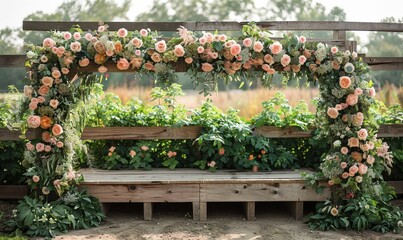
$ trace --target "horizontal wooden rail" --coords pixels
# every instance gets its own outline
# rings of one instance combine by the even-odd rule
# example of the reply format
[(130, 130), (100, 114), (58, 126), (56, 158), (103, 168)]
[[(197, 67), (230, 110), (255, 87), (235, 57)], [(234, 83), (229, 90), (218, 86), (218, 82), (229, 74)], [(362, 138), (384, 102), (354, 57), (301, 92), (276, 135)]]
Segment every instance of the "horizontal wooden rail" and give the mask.
[(26, 55), (0, 55), (0, 67), (19, 67), (23, 68), (25, 67)]
[[(143, 139), (147, 140), (154, 139), (195, 139), (200, 136), (202, 129), (200, 126), (186, 126), (182, 127), (86, 127), (81, 137), (84, 140), (139, 140)], [(289, 127), (281, 128), (273, 126), (264, 126), (260, 127), (253, 128), (253, 135), (261, 135), (270, 138), (307, 138), (311, 137), (311, 131), (302, 131), (295, 127)], [(380, 126), (378, 133), (378, 137), (388, 138), (395, 137), (403, 137), (403, 124), (386, 124)], [(0, 140), (19, 140), (20, 133), (16, 131), (11, 131), (6, 128), (0, 128)], [(27, 139), (33, 139), (35, 134), (33, 129), (28, 130), (26, 135)]]
[[(352, 31), (372, 31), (395, 32), (403, 32), (403, 23), (388, 23), (366, 22), (352, 22), (330, 21), (264, 21), (255, 23), (263, 29), (276, 30), (307, 30)], [(175, 31), (178, 27), (183, 26), (188, 29), (194, 31), (213, 31), (217, 30), (226, 31), (239, 31), (247, 22), (239, 22), (223, 21), (219, 22), (214, 22), (106, 22), (109, 26), (109, 30), (117, 30), (122, 27), (131, 30), (139, 30), (143, 28), (149, 28), (153, 30), (164, 31)], [(54, 30), (58, 30), (62, 31), (69, 30), (73, 24), (77, 24), (84, 30), (95, 30), (99, 26), (98, 22), (73, 22), (51, 21), (23, 21), (23, 30), (45, 31)]]
[(376, 71), (379, 70), (403, 70), (403, 57), (364, 57), (364, 61), (372, 68), (370, 69)]

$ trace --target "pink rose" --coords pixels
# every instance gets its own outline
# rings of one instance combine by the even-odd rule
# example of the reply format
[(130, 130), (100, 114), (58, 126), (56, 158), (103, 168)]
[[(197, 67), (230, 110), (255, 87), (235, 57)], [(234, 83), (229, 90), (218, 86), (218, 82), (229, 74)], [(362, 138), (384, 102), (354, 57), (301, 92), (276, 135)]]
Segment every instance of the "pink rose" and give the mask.
[(340, 150), (342, 154), (346, 155), (348, 152), (349, 151), (347, 147), (342, 147), (341, 150)]
[(253, 46), (253, 50), (256, 52), (261, 52), (263, 49), (263, 45), (260, 41), (256, 41)]
[(298, 59), (299, 59), (299, 64), (303, 65), (305, 63), (307, 59), (304, 55), (300, 55)]
[(44, 103), (45, 102), (45, 98), (42, 96), (40, 96), (37, 98), (39, 104), (40, 103)]
[(342, 176), (343, 179), (347, 179), (349, 177), (349, 173), (348, 172), (344, 172), (343, 171)]
[(71, 180), (75, 179), (75, 171), (72, 171), (72, 170), (67, 173), (67, 177), (70, 181)]
[(64, 32), (63, 35), (64, 39), (67, 40), (71, 39), (72, 36), (70, 32)]
[(155, 52), (151, 55), (151, 59), (155, 62), (157, 63), (162, 61), (162, 59), (159, 53)]
[(347, 76), (342, 76), (341, 78), (340, 76), (339, 83), (340, 87), (344, 89), (348, 89), (346, 88), (350, 87), (351, 83), (351, 79)]
[(64, 146), (64, 143), (60, 141), (59, 140), (56, 144), (56, 147), (61, 148)]
[(106, 53), (105, 54), (109, 57), (113, 56), (114, 55), (114, 51), (110, 49), (106, 50)]
[(205, 45), (207, 41), (206, 37), (201, 37), (200, 39), (199, 37), (199, 42), (201, 45)]
[(216, 52), (212, 52), (208, 55), (210, 55), (212, 59), (217, 59), (218, 57), (218, 53)]
[(167, 47), (166, 44), (165, 40), (162, 40), (156, 43), (155, 44), (155, 48), (158, 52), (162, 53), (165, 52)]
[(54, 40), (50, 38), (45, 38), (43, 41), (43, 47), (50, 49), (54, 47), (55, 43), (56, 44)]
[(207, 164), (209, 168), (210, 167), (215, 167), (216, 163), (215, 161), (212, 161)]
[(102, 25), (98, 27), (98, 32), (104, 32), (106, 29), (107, 28), (103, 25)]
[(359, 140), (356, 138), (352, 137), (348, 139), (348, 145), (350, 148), (353, 147), (359, 147)]
[(148, 151), (150, 149), (148, 147), (144, 145), (143, 147), (142, 145), (141, 149), (144, 151)]
[(245, 38), (243, 41), (243, 45), (246, 47), (250, 47), (252, 44), (252, 40), (249, 38)]
[(375, 162), (375, 158), (371, 155), (368, 155), (366, 161), (367, 163), (371, 165)]
[(372, 87), (368, 89), (368, 95), (371, 97), (375, 97), (376, 93), (375, 89), (376, 88)]
[(140, 30), (140, 34), (143, 38), (144, 37), (148, 36), (148, 31), (146, 29), (142, 29)]
[(267, 64), (263, 64), (262, 67), (263, 70), (267, 72), (271, 69), (269, 65)]
[(212, 43), (214, 39), (214, 36), (210, 33), (205, 33), (205, 35), (204, 35), (206, 39), (207, 43)]
[(52, 53), (56, 54), (57, 52), (57, 47), (53, 46), (55, 47), (52, 47)]
[(37, 152), (41, 152), (44, 151), (45, 147), (46, 146), (42, 143), (37, 143), (35, 147)]
[(368, 142), (369, 148), (370, 150), (374, 149), (374, 142), (370, 141)]
[(270, 65), (274, 64), (275, 61), (274, 60), (273, 56), (269, 54), (266, 54), (263, 59), (264, 59), (264, 61)]
[(31, 102), (30, 104), (29, 102), (29, 108), (30, 110), (34, 110), (37, 109), (38, 105), (37, 107), (38, 103)]
[(33, 116), (28, 117), (27, 121), (29, 129), (30, 128), (38, 128), (40, 125), (40, 117), (35, 115), (31, 115)]
[(50, 142), (51, 136), (51, 135), (48, 131), (44, 131), (42, 134), (42, 140), (45, 142)]
[(32, 151), (36, 150), (35, 149), (35, 147), (31, 142), (27, 142), (26, 145), (27, 150)]
[(355, 94), (357, 95), (361, 95), (363, 92), (364, 91), (360, 88), (356, 88), (354, 91)]
[(281, 62), (282, 66), (286, 67), (286, 66), (290, 64), (291, 60), (291, 57), (289, 55), (285, 54), (281, 57)]
[(40, 177), (36, 175), (35, 175), (32, 177), (32, 181), (36, 183), (38, 183), (40, 181)]
[(135, 55), (140, 56), (141, 56), (141, 51), (139, 50), (135, 50)]
[(128, 69), (130, 64), (127, 59), (123, 58), (120, 58), (117, 63), (117, 68), (120, 70), (126, 70)]
[(221, 42), (225, 42), (227, 40), (227, 36), (225, 34), (221, 34), (220, 36), (219, 34), (219, 38)]
[(84, 59), (79, 60), (79, 66), (84, 67), (88, 66), (90, 62), (91, 61), (87, 58), (82, 58)]
[(41, 80), (42, 84), (46, 86), (52, 87), (54, 79), (51, 77), (45, 76), (47, 77), (43, 77)]
[(131, 41), (133, 45), (135, 48), (139, 48), (141, 47), (143, 43), (142, 40), (136, 37), (131, 40)]
[(346, 99), (346, 103), (350, 106), (353, 106), (358, 103), (358, 95), (354, 94), (349, 94)]
[(93, 37), (91, 33), (86, 33), (84, 37), (87, 41), (91, 41), (91, 40)]
[(55, 179), (57, 180), (54, 180), (53, 185), (57, 187), (58, 186), (60, 186), (61, 182), (59, 179)]
[(50, 152), (52, 148), (50, 145), (46, 145), (44, 149), (45, 152)]
[(182, 45), (179, 44), (175, 46), (174, 49), (174, 55), (178, 57), (183, 57), (185, 55), (185, 51)]
[(354, 175), (353, 176), (357, 173), (359, 169), (358, 168), (356, 165), (354, 165), (350, 167), (349, 170), (350, 173)]
[(107, 72), (108, 69), (104, 66), (100, 66), (98, 69), (98, 72), (103, 73)]
[(117, 32), (118, 37), (119, 37), (123, 38), (127, 36), (128, 32), (125, 28), (120, 28)]
[(58, 57), (62, 57), (65, 52), (65, 48), (63, 46), (59, 46), (61, 47), (58, 47), (56, 53)]
[(337, 109), (335, 108), (329, 108), (328, 107), (327, 114), (330, 118), (335, 119), (338, 117), (339, 113)]
[(336, 107), (336, 110), (340, 111), (344, 109), (342, 108), (341, 104), (336, 104), (335, 109)]
[(73, 37), (76, 41), (77, 40), (81, 39), (81, 34), (79, 32), (75, 32), (73, 35)]
[(193, 58), (189, 57), (187, 58), (185, 58), (185, 62), (188, 64), (191, 64), (193, 62)]
[(280, 42), (275, 42), (271, 45), (269, 46), (271, 47), (269, 47), (273, 55), (274, 54), (279, 54), (282, 50), (283, 48)]
[(303, 44), (306, 42), (306, 37), (302, 36), (299, 37), (299, 42)]
[(235, 56), (239, 54), (240, 54), (241, 50), (241, 46), (238, 44), (233, 44), (230, 49), (230, 51), (231, 55)]
[(80, 52), (81, 50), (81, 46), (80, 42), (72, 42), (70, 45), (70, 47), (71, 51), (76, 52)]
[(205, 49), (201, 46), (200, 45), (197, 49), (197, 51), (199, 54), (203, 53)]
[(341, 162), (340, 165), (341, 168), (344, 169), (347, 167), (347, 163), (345, 162)]
[(209, 63), (202, 63), (202, 70), (205, 72), (209, 72), (213, 70), (214, 69), (212, 65)]
[(54, 124), (53, 128), (52, 126), (52, 132), (54, 136), (58, 136), (62, 134), (63, 133), (63, 129), (61, 125), (57, 124)]
[(51, 101), (50, 99), (49, 106), (50, 106), (54, 109), (56, 109), (59, 104), (59, 101), (56, 99), (52, 99)]
[(361, 175), (366, 174), (368, 169), (368, 167), (364, 164), (360, 164), (358, 169), (358, 173)]
[(337, 47), (336, 46), (332, 46), (334, 47), (331, 47), (331, 53), (334, 54), (335, 54), (339, 51)]
[(329, 180), (328, 183), (329, 186), (333, 186), (334, 185), (334, 181), (333, 180)]
[(366, 129), (360, 129), (357, 133), (359, 139), (362, 140), (366, 140), (367, 136), (368, 138), (368, 133)]

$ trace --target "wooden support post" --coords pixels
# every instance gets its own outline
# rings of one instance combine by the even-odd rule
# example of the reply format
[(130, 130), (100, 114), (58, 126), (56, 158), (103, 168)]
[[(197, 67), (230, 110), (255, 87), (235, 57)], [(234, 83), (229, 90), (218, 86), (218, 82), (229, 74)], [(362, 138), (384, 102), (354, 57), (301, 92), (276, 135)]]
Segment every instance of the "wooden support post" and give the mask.
[(200, 203), (198, 202), (192, 202), (193, 212), (193, 220), (200, 220)]
[(255, 213), (255, 202), (244, 202), (243, 205), (247, 221), (252, 221), (256, 220)]
[(303, 201), (294, 201), (296, 202), (291, 202), (291, 209), (293, 217), (297, 220), (301, 220), (303, 217)]
[(144, 220), (149, 221), (152, 219), (152, 203), (148, 202), (144, 202), (143, 204), (143, 208)]
[(200, 202), (199, 205), (199, 220), (202, 221), (207, 221), (207, 202)]
[(333, 39), (335, 40), (339, 40), (344, 41), (343, 46), (340, 46), (340, 50), (344, 50), (343, 51), (347, 50), (347, 44), (346, 31), (335, 30), (337, 31), (333, 31)]

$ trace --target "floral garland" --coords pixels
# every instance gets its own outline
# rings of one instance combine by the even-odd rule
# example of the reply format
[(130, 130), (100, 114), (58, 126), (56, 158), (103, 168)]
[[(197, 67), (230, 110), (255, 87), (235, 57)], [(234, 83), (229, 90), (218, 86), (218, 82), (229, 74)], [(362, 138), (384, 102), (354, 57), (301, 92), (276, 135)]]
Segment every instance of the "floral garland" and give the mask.
[[(100, 25), (97, 31), (84, 33), (79, 27), (66, 32), (51, 31), (51, 36), (43, 40), (42, 46), (31, 46), (27, 54), (27, 65), (31, 67), (31, 73), (28, 78), (30, 84), (23, 89), (26, 97), (27, 114), (26, 123), (28, 127), (41, 129), (43, 137), (27, 143), (27, 175), (31, 177), (28, 182), (31, 186), (42, 189), (43, 194), (48, 194), (52, 190), (56, 190), (60, 195), (71, 186), (78, 183), (82, 180), (72, 167), (72, 136), (79, 135), (69, 123), (77, 121), (68, 117), (76, 102), (74, 92), (77, 87), (77, 77), (72, 78), (72, 74), (92, 64), (97, 66), (98, 72), (105, 73), (110, 62), (116, 64), (116, 68), (123, 71), (131, 68), (143, 73), (155, 74), (158, 81), (169, 81), (171, 77), (168, 73), (173, 72), (172, 64), (184, 60), (196, 82), (210, 86), (219, 79), (232, 80), (242, 77), (253, 78), (257, 74), (268, 85), (275, 72), (296, 77), (307, 76), (310, 81), (318, 81), (320, 85), (321, 98), (319, 102), (318, 117), (322, 134), (331, 146), (321, 165), (322, 175), (328, 180), (328, 185), (339, 185), (343, 193), (334, 198), (328, 213), (337, 216), (339, 206), (347, 199), (351, 199), (363, 192), (371, 192), (373, 196), (381, 194), (377, 187), (382, 180), (382, 172), (392, 166), (392, 157), (387, 145), (376, 137), (377, 128), (369, 111), (375, 92), (369, 73), (369, 68), (355, 52), (341, 51), (334, 46), (329, 49), (325, 44), (309, 44), (304, 36), (286, 35), (282, 41), (274, 41), (270, 39), (267, 32), (260, 30), (254, 23), (243, 26), (241, 37), (235, 39), (223, 34), (205, 32), (198, 35), (182, 27), (178, 29), (179, 37), (175, 37), (167, 42), (159, 39), (158, 33), (147, 29), (131, 32), (123, 28), (115, 32), (109, 32), (106, 25)], [(80, 83), (90, 85), (91, 81), (85, 74)]]

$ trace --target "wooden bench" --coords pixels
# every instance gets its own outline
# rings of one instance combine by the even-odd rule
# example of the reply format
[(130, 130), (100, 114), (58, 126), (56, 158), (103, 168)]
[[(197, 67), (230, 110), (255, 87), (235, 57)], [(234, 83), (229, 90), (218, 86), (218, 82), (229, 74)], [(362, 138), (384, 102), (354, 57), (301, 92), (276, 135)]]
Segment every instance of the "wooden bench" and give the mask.
[(301, 174), (309, 170), (290, 170), (266, 172), (259, 172), (228, 170), (221, 170), (214, 172), (205, 171), (194, 169), (155, 169), (150, 171), (140, 170), (117, 170), (81, 169), (85, 181), (80, 185), (87, 189), (88, 193), (98, 198), (102, 204), (109, 203), (136, 202), (144, 204), (144, 220), (152, 220), (152, 204), (162, 202), (191, 202), (193, 207), (193, 220), (207, 221), (207, 202), (243, 202), (247, 220), (255, 220), (255, 202), (289, 202), (294, 217), (300, 220), (303, 216), (303, 203), (307, 201), (323, 201), (330, 197), (330, 189), (326, 187), (325, 194), (317, 195), (314, 190), (305, 186)]

